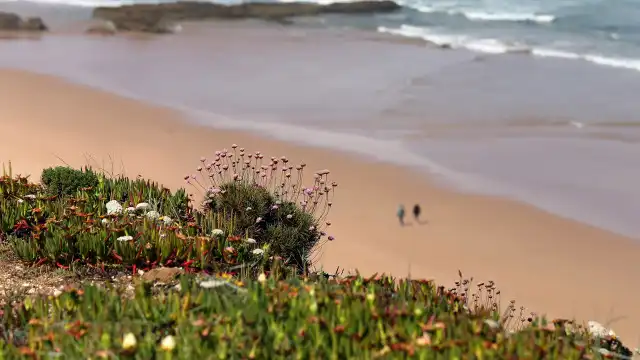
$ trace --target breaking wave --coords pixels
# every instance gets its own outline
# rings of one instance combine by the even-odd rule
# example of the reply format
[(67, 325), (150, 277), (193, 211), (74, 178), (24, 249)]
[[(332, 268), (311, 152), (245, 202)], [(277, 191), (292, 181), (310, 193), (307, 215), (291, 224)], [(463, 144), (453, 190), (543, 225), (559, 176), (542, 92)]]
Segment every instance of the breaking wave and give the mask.
[(544, 47), (530, 46), (524, 43), (518, 42), (509, 42), (502, 40), (491, 38), (477, 38), (469, 35), (459, 34), (447, 34), (435, 32), (427, 28), (408, 25), (402, 25), (398, 28), (378, 27), (379, 32), (414, 38), (420, 38), (427, 42), (444, 48), (459, 49), (464, 49), (477, 52), (489, 54), (526, 54), (539, 57), (554, 58), (558, 58), (570, 60), (580, 60), (590, 62), (599, 65), (631, 70), (640, 71), (640, 59), (613, 57), (597, 54), (584, 54)]

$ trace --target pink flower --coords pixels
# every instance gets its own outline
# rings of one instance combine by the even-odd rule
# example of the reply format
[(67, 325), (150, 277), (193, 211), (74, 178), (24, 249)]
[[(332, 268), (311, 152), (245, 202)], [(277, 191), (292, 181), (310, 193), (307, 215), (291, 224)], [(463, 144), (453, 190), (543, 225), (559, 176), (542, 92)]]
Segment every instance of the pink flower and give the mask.
[(329, 241), (333, 241), (335, 238), (333, 236), (329, 236), (328, 239)]

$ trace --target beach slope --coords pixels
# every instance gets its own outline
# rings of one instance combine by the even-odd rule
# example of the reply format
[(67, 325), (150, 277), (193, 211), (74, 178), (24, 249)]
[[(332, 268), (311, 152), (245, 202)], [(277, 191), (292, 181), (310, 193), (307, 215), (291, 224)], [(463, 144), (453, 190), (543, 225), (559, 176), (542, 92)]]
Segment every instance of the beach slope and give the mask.
[[(151, 106), (47, 76), (2, 69), (0, 76), (0, 162), (11, 162), (15, 173), (30, 174), (36, 178), (44, 167), (67, 164), (76, 167), (86, 164), (131, 176), (141, 175), (158, 181), (171, 188), (185, 186), (183, 177), (194, 172), (200, 158), (235, 143), (268, 156), (286, 155), (294, 162), (306, 162), (311, 170), (330, 169), (332, 179), (339, 183), (334, 207), (329, 216), (331, 234), (337, 238), (322, 249), (319, 264), (331, 273), (335, 268), (358, 269), (364, 274), (387, 272), (395, 275), (432, 278), (445, 285), (453, 285), (459, 269), (479, 282), (493, 280), (502, 291), (504, 305), (512, 298), (530, 310), (556, 317), (592, 320), (610, 324), (629, 346), (635, 346), (640, 336), (640, 290), (633, 286), (640, 271), (640, 248), (632, 240), (582, 224), (557, 217), (524, 204), (496, 198), (463, 194), (436, 187), (418, 172), (322, 149), (309, 148), (257, 137), (249, 134), (205, 128), (186, 123), (180, 114), (170, 110)], [(395, 212), (399, 202), (409, 207), (417, 202), (422, 204), (425, 223), (419, 224), (411, 219), (406, 227), (399, 227)]]

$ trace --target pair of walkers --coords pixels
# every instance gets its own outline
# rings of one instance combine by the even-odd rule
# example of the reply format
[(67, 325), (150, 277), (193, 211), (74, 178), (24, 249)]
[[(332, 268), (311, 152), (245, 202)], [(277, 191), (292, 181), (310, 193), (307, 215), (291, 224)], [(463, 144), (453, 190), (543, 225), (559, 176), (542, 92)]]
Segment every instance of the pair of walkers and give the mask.
[[(398, 209), (397, 214), (398, 217), (401, 225), (403, 226), (405, 225), (404, 220), (405, 215), (405, 210), (404, 205), (401, 204)], [(417, 222), (421, 222), (419, 218), (421, 213), (421, 208), (419, 204), (415, 204), (413, 208), (413, 215)]]

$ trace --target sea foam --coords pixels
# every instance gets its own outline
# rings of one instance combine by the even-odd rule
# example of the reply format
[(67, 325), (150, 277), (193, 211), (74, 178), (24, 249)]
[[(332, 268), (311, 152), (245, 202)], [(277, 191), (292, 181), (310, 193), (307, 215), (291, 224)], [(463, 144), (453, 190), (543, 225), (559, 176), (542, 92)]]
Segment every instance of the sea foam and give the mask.
[(521, 42), (509, 42), (504, 40), (491, 38), (477, 38), (470, 35), (462, 34), (452, 34), (440, 33), (428, 28), (409, 25), (404, 24), (396, 28), (382, 27), (378, 27), (379, 32), (414, 38), (419, 38), (437, 46), (455, 49), (464, 49), (477, 52), (489, 54), (529, 54), (537, 57), (556, 58), (571, 60), (580, 60), (590, 62), (594, 64), (616, 68), (640, 71), (640, 59), (616, 57), (612, 57), (599, 54), (580, 53), (546, 47), (531, 46)]

